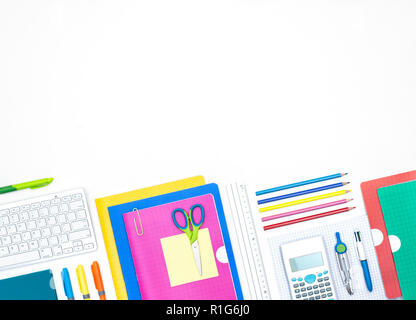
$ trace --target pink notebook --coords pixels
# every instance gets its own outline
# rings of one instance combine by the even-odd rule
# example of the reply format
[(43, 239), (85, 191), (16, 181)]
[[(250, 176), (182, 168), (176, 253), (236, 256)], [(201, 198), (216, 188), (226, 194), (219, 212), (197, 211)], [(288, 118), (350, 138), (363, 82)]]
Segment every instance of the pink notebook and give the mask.
[[(227, 300), (236, 299), (236, 295), (219, 222), (213, 196), (209, 194), (203, 195), (133, 212), (123, 214), (124, 221), (142, 299), (196, 299), (200, 300), (207, 299)], [(190, 242), (184, 233), (175, 226), (172, 219), (172, 211), (177, 208), (183, 208), (188, 214), (190, 208), (195, 204), (201, 204), (205, 211), (205, 219), (198, 233), (202, 264), (202, 277), (199, 273), (193, 258)], [(200, 214), (196, 214), (195, 220), (199, 221)], [(178, 215), (178, 223), (181, 223), (180, 215)]]

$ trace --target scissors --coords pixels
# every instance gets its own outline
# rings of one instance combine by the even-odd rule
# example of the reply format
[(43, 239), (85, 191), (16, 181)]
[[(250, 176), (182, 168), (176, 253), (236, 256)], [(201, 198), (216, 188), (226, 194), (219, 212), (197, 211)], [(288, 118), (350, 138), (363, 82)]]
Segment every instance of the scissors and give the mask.
[[(202, 275), (202, 270), (200, 250), (198, 240), (198, 231), (200, 227), (204, 221), (205, 215), (203, 207), (199, 204), (194, 204), (190, 209), (189, 216), (184, 210), (180, 208), (174, 209), (172, 213), (172, 217), (173, 221), (177, 228), (185, 233), (189, 238), (193, 253), (194, 259), (198, 269), (200, 275)], [(176, 219), (176, 213), (180, 212), (184, 216), (185, 220), (185, 226), (179, 225)], [(200, 223), (196, 223), (193, 216), (194, 210), (198, 207), (201, 211), (201, 218), (199, 222)], [(192, 231), (190, 226), (190, 225), (192, 225)]]

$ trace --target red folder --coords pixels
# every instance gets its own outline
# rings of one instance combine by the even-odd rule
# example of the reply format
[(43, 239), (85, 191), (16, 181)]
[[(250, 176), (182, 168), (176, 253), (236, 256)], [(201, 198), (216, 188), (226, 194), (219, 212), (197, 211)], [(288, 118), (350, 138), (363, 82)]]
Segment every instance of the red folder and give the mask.
[(416, 180), (416, 170), (361, 183), (361, 189), (371, 229), (377, 229), (383, 233), (383, 239), (382, 243), (375, 247), (379, 263), (381, 274), (386, 295), (389, 299), (397, 298), (402, 296), (392, 253), (385, 224), (384, 219), (377, 192), (378, 188), (389, 186), (414, 180)]

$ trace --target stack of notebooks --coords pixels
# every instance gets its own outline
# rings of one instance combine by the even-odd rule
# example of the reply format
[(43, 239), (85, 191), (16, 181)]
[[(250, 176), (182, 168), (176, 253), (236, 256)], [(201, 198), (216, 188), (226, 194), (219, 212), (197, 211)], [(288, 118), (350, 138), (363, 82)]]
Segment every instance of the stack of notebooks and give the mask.
[[(204, 177), (199, 176), (104, 198), (96, 199), (96, 203), (117, 295), (118, 299), (213, 299), (224, 300), (243, 299), (242, 293), (218, 187), (216, 184), (205, 184)], [(202, 207), (205, 214), (202, 219), (202, 212), (193, 213), (196, 221), (204, 220), (198, 231), (198, 239), (200, 259), (195, 258), (189, 237), (174, 224), (173, 213), (178, 208), (190, 215), (191, 208), (196, 205)], [(185, 219), (178, 213), (176, 219), (181, 226), (185, 225)], [(201, 271), (197, 267), (196, 260), (200, 261)]]
[(416, 261), (416, 171), (409, 172), (382, 178), (365, 182), (361, 184), (361, 188), (370, 225), (373, 232), (373, 238), (379, 263), (385, 291), (388, 298), (416, 299), (416, 279), (414, 276), (414, 268)]

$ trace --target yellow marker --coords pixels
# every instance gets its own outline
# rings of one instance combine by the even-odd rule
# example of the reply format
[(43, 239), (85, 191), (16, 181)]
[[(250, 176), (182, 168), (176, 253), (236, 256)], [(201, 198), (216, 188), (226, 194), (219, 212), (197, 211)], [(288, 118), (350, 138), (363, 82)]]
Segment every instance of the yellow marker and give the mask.
[(260, 208), (259, 212), (264, 212), (273, 210), (290, 206), (294, 205), (301, 204), (313, 201), (324, 199), (341, 195), (348, 193), (351, 190), (343, 190), (339, 191), (316, 196), (302, 199), (283, 203), (271, 206)]
[(90, 300), (90, 296), (88, 288), (87, 281), (85, 275), (84, 269), (82, 265), (78, 265), (77, 269), (76, 267), (76, 272), (80, 289), (81, 292), (84, 300)]

